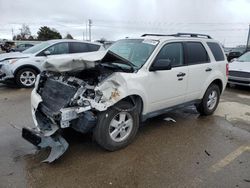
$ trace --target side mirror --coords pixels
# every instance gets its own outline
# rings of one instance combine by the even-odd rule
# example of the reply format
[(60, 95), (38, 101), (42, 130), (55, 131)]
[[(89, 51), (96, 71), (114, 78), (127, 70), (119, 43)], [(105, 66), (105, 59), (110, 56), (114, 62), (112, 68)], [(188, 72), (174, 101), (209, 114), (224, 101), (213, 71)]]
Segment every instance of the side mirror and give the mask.
[(51, 55), (51, 52), (47, 50), (42, 53), (46, 56)]
[(171, 63), (172, 62), (166, 59), (158, 59), (160, 60), (156, 60), (150, 68), (149, 71), (157, 71), (166, 70), (170, 70), (172, 68)]

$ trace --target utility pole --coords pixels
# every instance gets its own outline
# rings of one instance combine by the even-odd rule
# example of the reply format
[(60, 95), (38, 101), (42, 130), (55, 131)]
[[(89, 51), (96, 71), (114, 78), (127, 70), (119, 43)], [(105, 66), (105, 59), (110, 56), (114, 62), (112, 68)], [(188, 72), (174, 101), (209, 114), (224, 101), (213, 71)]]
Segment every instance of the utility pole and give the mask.
[(88, 19), (88, 23), (89, 31), (89, 41), (91, 41), (91, 32), (92, 20), (90, 19)]
[(247, 40), (246, 51), (250, 51), (250, 26), (249, 24), (249, 29), (248, 36)]
[(88, 38), (88, 23), (86, 21), (85, 28), (85, 34), (86, 32), (85, 39), (87, 42)]
[(14, 32), (13, 28), (11, 29), (12, 35), (12, 40), (14, 37)]

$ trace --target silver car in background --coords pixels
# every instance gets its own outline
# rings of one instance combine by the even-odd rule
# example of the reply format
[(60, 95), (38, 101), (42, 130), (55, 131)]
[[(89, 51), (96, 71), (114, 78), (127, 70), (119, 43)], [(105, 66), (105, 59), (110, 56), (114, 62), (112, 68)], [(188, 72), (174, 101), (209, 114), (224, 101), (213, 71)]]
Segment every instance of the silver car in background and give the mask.
[(102, 45), (103, 44), (84, 41), (60, 39), (56, 40), (51, 40), (42, 42), (22, 52), (17, 52), (2, 54), (0, 54), (0, 82), (6, 82), (12, 79), (20, 87), (28, 88), (34, 86), (37, 74), (41, 72), (42, 68), (42, 64), (46, 61), (48, 57), (59, 57), (64, 54), (79, 54), (88, 52), (92, 52), (101, 50), (105, 50)]

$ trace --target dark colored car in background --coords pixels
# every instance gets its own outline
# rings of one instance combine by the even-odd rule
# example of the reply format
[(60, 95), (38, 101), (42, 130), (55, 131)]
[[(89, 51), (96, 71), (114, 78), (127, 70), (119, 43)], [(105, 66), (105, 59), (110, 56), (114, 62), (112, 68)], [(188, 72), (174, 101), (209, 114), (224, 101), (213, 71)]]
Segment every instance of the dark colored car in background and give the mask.
[(232, 60), (236, 58), (238, 58), (246, 52), (246, 47), (237, 47), (235, 48), (230, 50), (230, 51), (227, 56), (227, 60), (230, 62)]
[(24, 44), (20, 44), (15, 47), (16, 48), (11, 49), (11, 51), (16, 52), (21, 52), (35, 45), (28, 43), (22, 43)]

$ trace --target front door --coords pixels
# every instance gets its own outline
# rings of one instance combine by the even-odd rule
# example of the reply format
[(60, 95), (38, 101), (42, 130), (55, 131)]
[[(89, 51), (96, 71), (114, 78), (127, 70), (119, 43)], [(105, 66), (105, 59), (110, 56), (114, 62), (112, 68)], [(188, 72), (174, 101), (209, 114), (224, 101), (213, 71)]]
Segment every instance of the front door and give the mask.
[(163, 60), (166, 62), (170, 62), (172, 68), (169, 70), (162, 70), (150, 71), (149, 74), (148, 94), (149, 102), (150, 106), (149, 107), (149, 112), (151, 112), (159, 110), (180, 104), (184, 102), (186, 92), (188, 76), (188, 68), (189, 67), (185, 66), (184, 55), (183, 44), (180, 42), (176, 42), (172, 43), (168, 43), (162, 47), (153, 64), (159, 62), (158, 60)]

